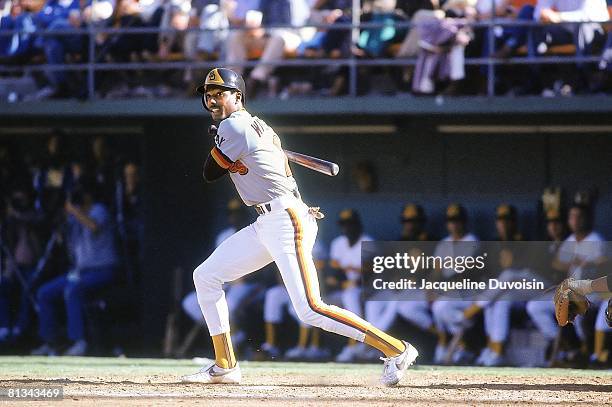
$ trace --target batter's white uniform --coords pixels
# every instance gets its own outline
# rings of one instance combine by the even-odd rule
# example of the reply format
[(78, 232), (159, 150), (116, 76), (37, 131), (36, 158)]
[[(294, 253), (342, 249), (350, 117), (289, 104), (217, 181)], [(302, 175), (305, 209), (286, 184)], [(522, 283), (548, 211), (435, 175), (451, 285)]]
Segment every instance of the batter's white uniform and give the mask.
[[(252, 292), (258, 288), (258, 284), (250, 282), (239, 281), (225, 287), (226, 295), (226, 301), (228, 305), (228, 312), (233, 315), (240, 305)], [(204, 319), (197, 298), (196, 290), (185, 296), (182, 302), (183, 309), (190, 317), (194, 321), (203, 323)], [(236, 227), (228, 227), (219, 233), (215, 241), (215, 247), (217, 247), (225, 240), (236, 232)]]
[(315, 216), (298, 196), (295, 179), (286, 173), (285, 156), (281, 148), (274, 142), (276, 134), (264, 121), (251, 115), (245, 110), (238, 110), (220, 123), (211, 155), (220, 166), (227, 168), (240, 196), (248, 206), (256, 205), (261, 214), (254, 223), (242, 229), (223, 242), (193, 273), (199, 303), (211, 336), (229, 332), (230, 328), (227, 303), (222, 287), (224, 283), (232, 281), (255, 271), (274, 261), (279, 269), (290, 298), (298, 317), (305, 323), (358, 340), (363, 341), (370, 326), (367, 322), (352, 313), (337, 307), (328, 305), (321, 301), (317, 275), (311, 252), (318, 230)]
[[(282, 324), (284, 313), (285, 306), (286, 307), (291, 316), (300, 321), (293, 307), (288, 293), (284, 285), (278, 284), (268, 289), (265, 294), (263, 318), (265, 323)], [(324, 260), (326, 256), (324, 247), (321, 243), (316, 242), (313, 248), (313, 255), (316, 260)]]

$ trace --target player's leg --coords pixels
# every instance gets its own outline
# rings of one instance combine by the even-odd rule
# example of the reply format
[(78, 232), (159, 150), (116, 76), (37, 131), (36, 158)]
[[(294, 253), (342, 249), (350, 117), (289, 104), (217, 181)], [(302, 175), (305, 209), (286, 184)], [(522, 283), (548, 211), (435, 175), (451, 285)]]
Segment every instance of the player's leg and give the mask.
[(448, 300), (442, 299), (438, 299), (432, 303), (431, 309), (432, 311), (432, 315), (435, 327), (438, 334), (438, 338), (435, 350), (434, 361), (435, 364), (442, 364), (447, 353), (448, 339), (447, 329), (444, 317)]
[(533, 300), (528, 301), (526, 306), (527, 312), (532, 321), (545, 338), (550, 341), (554, 341), (557, 336), (558, 326), (554, 316), (555, 314), (554, 304), (551, 296), (547, 296)]
[[(407, 349), (405, 343), (381, 331), (353, 313), (343, 309), (323, 303), (320, 297), (317, 273), (311, 253), (317, 230), (316, 221), (308, 212), (308, 208), (301, 205), (295, 208), (287, 209), (286, 213), (269, 214), (270, 218), (262, 223), (262, 240), (272, 255), (280, 271), (292, 302), (301, 320), (306, 323), (368, 344), (378, 349), (388, 357), (393, 357), (404, 353)], [(416, 358), (415, 354), (410, 363)]]
[(250, 225), (239, 231), (227, 239), (201, 264), (194, 271), (193, 276), (199, 304), (213, 341), (216, 364), (223, 368), (231, 368), (236, 365), (236, 360), (234, 355), (230, 337), (229, 313), (224, 291), (222, 287), (224, 283), (232, 281), (257, 270), (269, 264), (272, 260), (267, 250), (259, 241), (254, 226)]
[(201, 309), (198, 302), (197, 297), (196, 291), (192, 291), (183, 298), (182, 303), (182, 307), (185, 313), (195, 322), (202, 322), (204, 319)]
[(397, 308), (397, 313), (406, 320), (417, 326), (424, 331), (435, 333), (438, 333), (434, 326), (434, 322), (429, 309), (429, 303), (425, 300), (411, 300), (409, 301), (398, 301)]
[(276, 338), (277, 329), (278, 325), (282, 323), (284, 309), (289, 302), (289, 297), (284, 286), (279, 284), (267, 290), (265, 294), (263, 316), (265, 327), (265, 341), (261, 349), (265, 351), (272, 357), (276, 357), (280, 356), (280, 351), (278, 350)]
[[(244, 306), (243, 305), (249, 296), (258, 290), (258, 283), (247, 282), (240, 280), (230, 284), (226, 289), (226, 301), (228, 305), (228, 311), (231, 319), (235, 321), (240, 312), (243, 311)], [(232, 339), (233, 345), (238, 347), (246, 340), (247, 336), (245, 332), (238, 326), (234, 324), (234, 329), (232, 335)]]
[[(341, 299), (342, 308), (360, 317), (364, 314), (362, 313), (361, 294), (361, 288), (355, 285), (353, 285), (342, 290)], [(357, 357), (359, 353), (363, 354), (366, 349), (356, 346), (357, 342), (354, 338), (349, 338), (348, 343), (337, 356), (335, 360), (337, 362), (344, 363), (353, 362)], [(351, 281), (352, 285), (357, 282)]]
[(497, 366), (503, 363), (503, 345), (509, 335), (510, 323), (510, 311), (512, 303), (509, 301), (501, 300), (490, 303), (484, 310), (484, 319), (485, 329), (488, 339), (487, 347), (488, 351), (483, 356), (481, 361), (484, 366)]
[(612, 331), (612, 328), (608, 327), (605, 316), (608, 305), (608, 301), (602, 301), (597, 314), (595, 323), (594, 342), (594, 350), (590, 361), (604, 364), (608, 361), (609, 352), (605, 346), (607, 332)]

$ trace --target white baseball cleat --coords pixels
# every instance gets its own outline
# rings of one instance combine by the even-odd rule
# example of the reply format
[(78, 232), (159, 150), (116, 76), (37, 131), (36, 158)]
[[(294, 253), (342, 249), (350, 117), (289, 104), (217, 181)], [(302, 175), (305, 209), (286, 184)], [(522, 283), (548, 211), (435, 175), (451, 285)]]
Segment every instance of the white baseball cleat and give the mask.
[(241, 380), (241, 371), (238, 363), (234, 368), (228, 369), (222, 368), (213, 363), (212, 365), (203, 367), (200, 371), (194, 374), (181, 377), (181, 382), (194, 383), (224, 384), (239, 384)]
[(381, 379), (381, 383), (387, 386), (394, 386), (401, 380), (409, 366), (412, 365), (418, 356), (418, 351), (410, 344), (404, 341), (403, 342), (407, 348), (399, 355), (392, 357), (381, 357), (380, 359), (384, 361), (384, 367)]

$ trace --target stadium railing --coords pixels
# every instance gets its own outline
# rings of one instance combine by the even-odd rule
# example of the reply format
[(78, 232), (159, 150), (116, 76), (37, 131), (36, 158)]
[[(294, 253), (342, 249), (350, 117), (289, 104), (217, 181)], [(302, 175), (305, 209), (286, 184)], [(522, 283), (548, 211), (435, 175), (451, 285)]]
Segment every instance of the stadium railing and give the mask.
[[(237, 67), (252, 68), (261, 62), (257, 60), (249, 60), (242, 62), (211, 60), (184, 60), (117, 63), (97, 62), (96, 45), (95, 39), (98, 34), (142, 34), (183, 33), (193, 32), (200, 33), (215, 30), (196, 28), (181, 30), (170, 28), (103, 28), (90, 25), (86, 28), (63, 30), (36, 31), (36, 35), (46, 37), (50, 36), (81, 35), (87, 36), (88, 48), (87, 62), (57, 64), (37, 63), (18, 65), (0, 65), (0, 74), (22, 72), (26, 74), (35, 71), (79, 71), (87, 73), (87, 99), (96, 99), (95, 73), (103, 71), (207, 69), (222, 64)], [(569, 55), (566, 50), (563, 55), (538, 55), (533, 44), (533, 29), (553, 24), (530, 21), (523, 21), (493, 18), (487, 21), (471, 22), (465, 25), (474, 28), (487, 29), (489, 49), (489, 57), (465, 58), (465, 65), (478, 66), (485, 66), (487, 70), (487, 96), (495, 96), (496, 66), (505, 65), (587, 64), (595, 64), (601, 61), (601, 55), (585, 55), (580, 52), (580, 47), (570, 48), (575, 51)], [(371, 67), (394, 66), (414, 66), (418, 58), (360, 58), (352, 54), (344, 58), (291, 58), (269, 62), (278, 67), (309, 67), (348, 66), (349, 78), (348, 95), (357, 97), (358, 68), (367, 66)], [(523, 48), (521, 53), (505, 59), (493, 57), (495, 49), (495, 27), (509, 27), (512, 26), (525, 26), (530, 28), (528, 46)], [(302, 26), (292, 26), (282, 25), (268, 26), (264, 28), (290, 28), (297, 29), (309, 27), (320, 29), (347, 30), (352, 32), (352, 45), (356, 45), (360, 29), (389, 27), (388, 23), (354, 23), (314, 24), (306, 24)], [(392, 24), (397, 29), (410, 29), (414, 26), (409, 21)], [(577, 42), (579, 26), (590, 22), (557, 23), (561, 25), (573, 25), (576, 32), (575, 38)], [(0, 36), (11, 36), (20, 31), (16, 30), (5, 30), (0, 32)], [(612, 20), (600, 23), (607, 26), (612, 25)], [(231, 28), (227, 30), (248, 30), (248, 28)]]

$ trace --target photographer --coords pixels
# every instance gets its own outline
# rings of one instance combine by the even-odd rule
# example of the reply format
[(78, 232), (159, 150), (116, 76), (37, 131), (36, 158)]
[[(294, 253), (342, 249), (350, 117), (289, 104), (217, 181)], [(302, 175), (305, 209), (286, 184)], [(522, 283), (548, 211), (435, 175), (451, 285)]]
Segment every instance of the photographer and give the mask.
[[(42, 251), (41, 242), (41, 226), (42, 216), (34, 208), (32, 192), (22, 187), (18, 187), (11, 193), (6, 212), (6, 221), (3, 226), (0, 240), (1, 248), (6, 259), (1, 268), (2, 274), (0, 278), (0, 342), (7, 340), (12, 336), (14, 340), (18, 337), (27, 329), (30, 319), (30, 303), (29, 292), (32, 283), (31, 279), (38, 259)], [(10, 301), (17, 298), (14, 293), (21, 291), (17, 320), (12, 320)]]
[(64, 300), (66, 309), (68, 339), (73, 343), (64, 355), (78, 356), (87, 353), (87, 343), (85, 339), (84, 319), (83, 310), (90, 292), (108, 285), (113, 281), (114, 271), (118, 262), (112, 218), (108, 208), (96, 198), (94, 182), (85, 182), (75, 188), (70, 198), (65, 204), (68, 230), (67, 247), (74, 260), (74, 267), (66, 273), (44, 284), (37, 292), (37, 298), (40, 306), (39, 325), (39, 332), (44, 344), (31, 353), (37, 355), (55, 355), (58, 336), (58, 324), (56, 312), (57, 303)]

